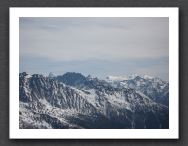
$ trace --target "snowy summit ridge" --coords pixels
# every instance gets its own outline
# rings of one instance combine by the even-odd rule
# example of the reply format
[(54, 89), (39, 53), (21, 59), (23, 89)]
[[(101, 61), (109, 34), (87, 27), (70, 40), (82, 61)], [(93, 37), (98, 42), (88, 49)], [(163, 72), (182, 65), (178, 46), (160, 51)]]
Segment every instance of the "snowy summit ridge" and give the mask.
[(91, 76), (86, 77), (79, 73), (73, 73), (69, 72), (58, 76), (45, 76), (37, 74), (29, 75), (24, 72), (19, 74), (19, 80), (20, 120), (19, 124), (21, 129), (29, 128), (34, 129), (38, 128), (42, 129), (47, 128), (63, 129), (76, 128), (87, 128), (92, 129), (103, 128), (114, 129), (123, 128), (128, 129), (132, 128), (136, 129), (145, 128), (152, 129), (168, 128), (168, 93), (168, 83), (161, 80), (158, 80), (142, 78), (138, 76), (124, 80), (126, 78), (117, 78), (111, 77), (108, 79), (115, 79), (115, 82), (110, 82), (96, 78), (91, 78)]
[(106, 77), (106, 80), (109, 81), (120, 81), (133, 79), (137, 77), (138, 76), (144, 79), (151, 79), (155, 78), (148, 75), (144, 75), (132, 74), (130, 75), (126, 76), (128, 75), (120, 76), (113, 76), (111, 75)]

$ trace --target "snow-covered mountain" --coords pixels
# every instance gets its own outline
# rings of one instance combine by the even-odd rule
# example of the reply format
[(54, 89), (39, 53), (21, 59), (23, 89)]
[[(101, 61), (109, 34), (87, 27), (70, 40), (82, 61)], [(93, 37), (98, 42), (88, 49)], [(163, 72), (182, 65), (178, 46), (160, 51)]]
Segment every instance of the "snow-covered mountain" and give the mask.
[(61, 76), (45, 77), (39, 74), (29, 75), (24, 72), (19, 74), (19, 88), (20, 94), (19, 98), (20, 102), (20, 128), (110, 128), (168, 128), (169, 114), (168, 107), (159, 103), (154, 102), (152, 99), (141, 92), (137, 90), (129, 88), (115, 87), (108, 82), (97, 78), (86, 77), (78, 73), (67, 73)]
[(125, 78), (120, 77), (116, 76), (118, 77), (113, 76), (113, 78), (110, 76), (106, 78), (106, 81), (112, 85), (112, 86), (120, 88), (120, 87), (125, 88), (130, 88), (140, 92), (151, 98), (153, 100), (158, 103), (164, 104), (164, 105), (168, 106), (169, 102), (169, 83), (164, 81), (160, 79), (155, 77), (151, 77), (147, 75), (140, 76), (136, 75), (130, 75), (132, 76), (124, 77)]
[(139, 76), (144, 79), (151, 79), (155, 78), (148, 75), (143, 75), (133, 74), (129, 74), (131, 75), (126, 76), (128, 75), (120, 76), (108, 76), (106, 77), (106, 81), (111, 82), (119, 81), (130, 80), (136, 78), (138, 76)]

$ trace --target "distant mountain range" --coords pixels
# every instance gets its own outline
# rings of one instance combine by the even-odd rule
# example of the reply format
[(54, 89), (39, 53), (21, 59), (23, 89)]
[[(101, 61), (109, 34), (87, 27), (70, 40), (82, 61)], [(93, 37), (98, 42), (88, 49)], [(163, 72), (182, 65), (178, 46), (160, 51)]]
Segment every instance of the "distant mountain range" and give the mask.
[(69, 72), (62, 75), (56, 76), (52, 74), (46, 77), (42, 75), (36, 74), (30, 75), (25, 72), (19, 74), (19, 104), (20, 108), (19, 113), (20, 116), (19, 121), (19, 127), (22, 129), (33, 129), (38, 128), (42, 129), (49, 128), (59, 129), (70, 128), (105, 129), (121, 129), (119, 128), (129, 129), (169, 129), (169, 110), (168, 106), (169, 98), (169, 83), (161, 80), (162, 79), (145, 76), (140, 76), (134, 75), (127, 77), (120, 77), (110, 76), (103, 80), (89, 76), (86, 77), (79, 73)]

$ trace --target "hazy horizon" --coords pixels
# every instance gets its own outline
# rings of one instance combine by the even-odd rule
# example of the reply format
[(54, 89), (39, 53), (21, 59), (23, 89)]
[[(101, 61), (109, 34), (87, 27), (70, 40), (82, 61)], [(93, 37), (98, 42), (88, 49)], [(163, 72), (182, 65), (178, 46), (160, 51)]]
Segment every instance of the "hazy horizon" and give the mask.
[(144, 74), (159, 78), (168, 81), (169, 75), (169, 21), (167, 17), (156, 17), (148, 18), (144, 17), (136, 18), (129, 17), (117, 18), (78, 18), (50, 18), (22, 17), (20, 20), (20, 72), (27, 72), (32, 74), (37, 73), (48, 75), (51, 71), (58, 76), (67, 72), (76, 72), (81, 73), (86, 76), (90, 74), (90, 75), (101, 78), (111, 75), (116, 75), (121, 76), (133, 74), (144, 75)]

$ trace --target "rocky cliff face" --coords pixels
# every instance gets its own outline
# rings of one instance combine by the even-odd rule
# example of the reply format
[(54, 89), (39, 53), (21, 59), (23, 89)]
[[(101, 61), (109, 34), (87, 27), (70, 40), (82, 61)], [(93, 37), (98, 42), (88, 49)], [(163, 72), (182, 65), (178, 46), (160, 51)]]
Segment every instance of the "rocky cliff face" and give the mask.
[(131, 88), (114, 87), (109, 83), (96, 78), (84, 77), (83, 75), (76, 73), (68, 73), (63, 76), (51, 77), (46, 77), (37, 74), (29, 75), (25, 72), (19, 74), (20, 94), (20, 128), (104, 128), (168, 128), (168, 107), (159, 103), (155, 102), (150, 98), (141, 92)]

